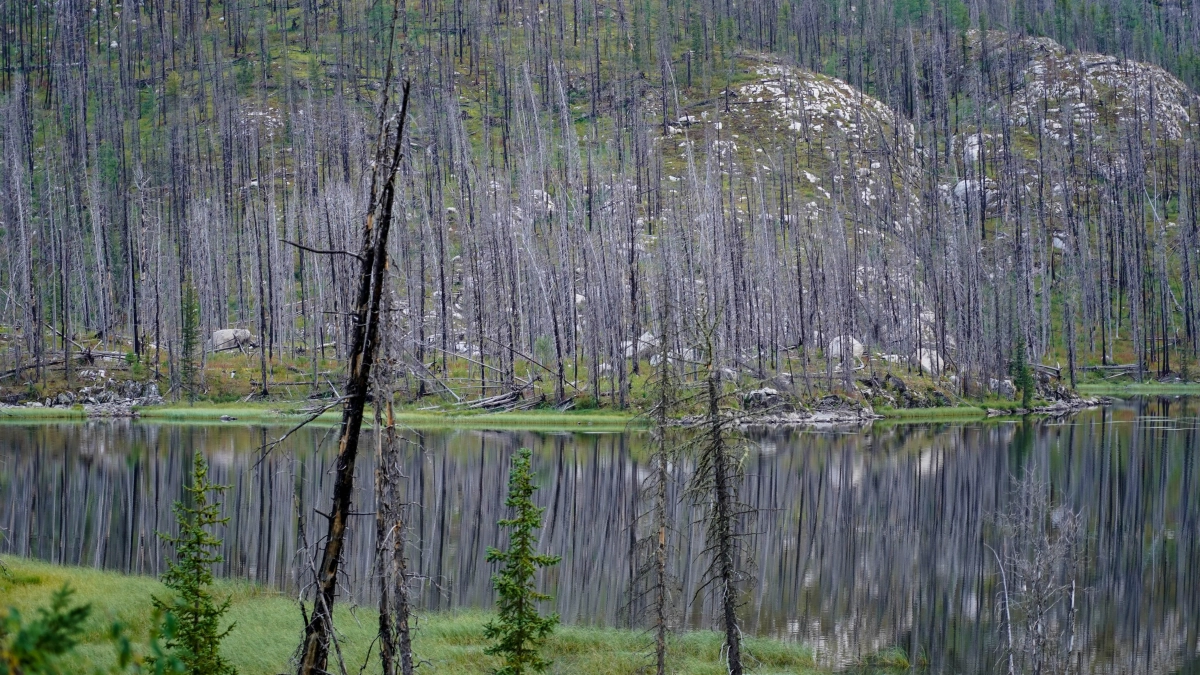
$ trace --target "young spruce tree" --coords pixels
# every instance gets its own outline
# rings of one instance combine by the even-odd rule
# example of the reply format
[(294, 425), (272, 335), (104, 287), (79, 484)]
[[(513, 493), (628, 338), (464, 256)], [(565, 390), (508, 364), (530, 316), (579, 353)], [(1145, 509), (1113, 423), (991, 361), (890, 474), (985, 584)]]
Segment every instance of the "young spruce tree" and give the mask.
[(485, 636), (494, 643), (485, 653), (502, 657), (505, 665), (495, 671), (497, 675), (520, 675), (543, 672), (552, 664), (540, 654), (542, 645), (559, 621), (558, 615), (540, 616), (536, 604), (551, 597), (536, 590), (534, 577), (538, 568), (553, 566), (560, 561), (560, 557), (538, 554), (536, 550), (537, 538), (535, 531), (540, 528), (543, 509), (533, 504), (532, 495), (536, 489), (531, 468), (531, 451), (524, 447), (514, 456), (509, 481), (509, 490), (506, 506), (514, 511), (514, 518), (500, 520), (498, 524), (510, 530), (509, 547), (504, 551), (489, 547), (486, 561), (503, 563), (501, 571), (493, 577), (493, 584), (499, 596), (498, 603), (499, 616), (485, 626)]
[(199, 308), (199, 301), (195, 285), (189, 280), (184, 283), (182, 291), (182, 314), (180, 363), (180, 388), (190, 401), (194, 401), (200, 382), (200, 361), (197, 353), (200, 347)]
[[(71, 655), (88, 631), (86, 624), (91, 614), (91, 605), (77, 605), (72, 602), (73, 590), (66, 584), (52, 595), (50, 605), (38, 608), (36, 618), (27, 621), (15, 608), (9, 608), (6, 614), (0, 614), (0, 675), (60, 675), (72, 671), (62, 666), (62, 661)], [(112, 623), (107, 632), (107, 638), (115, 649), (115, 660), (104, 666), (93, 665), (92, 675), (183, 675), (183, 664), (164, 651), (161, 638), (173, 636), (176, 625), (173, 618), (156, 610), (151, 618), (148, 642), (135, 647), (124, 625), (119, 622)]]
[(236, 675), (236, 670), (220, 654), (220, 641), (232, 631), (233, 624), (221, 631), (220, 624), (231, 603), (228, 598), (218, 603), (210, 589), (213, 578), (211, 566), (224, 560), (217, 551), (223, 541), (210, 532), (210, 528), (227, 523), (229, 519), (219, 517), (220, 505), (217, 500), (209, 501), (209, 493), (219, 496), (228, 486), (212, 484), (207, 477), (208, 467), (202, 455), (197, 451), (194, 460), (192, 485), (186, 488), (191, 498), (191, 506), (176, 501), (173, 508), (179, 523), (179, 535), (174, 538), (159, 532), (160, 537), (175, 548), (177, 557), (163, 576), (163, 583), (175, 593), (171, 600), (154, 599), (154, 608), (171, 612), (177, 620), (177, 631), (167, 642), (167, 647), (184, 665), (187, 675)]
[(1016, 341), (1011, 373), (1014, 379), (1015, 386), (1022, 392), (1022, 408), (1029, 409), (1032, 405), (1032, 400), (1035, 387), (1034, 379), (1028, 361), (1024, 341), (1018, 337)]

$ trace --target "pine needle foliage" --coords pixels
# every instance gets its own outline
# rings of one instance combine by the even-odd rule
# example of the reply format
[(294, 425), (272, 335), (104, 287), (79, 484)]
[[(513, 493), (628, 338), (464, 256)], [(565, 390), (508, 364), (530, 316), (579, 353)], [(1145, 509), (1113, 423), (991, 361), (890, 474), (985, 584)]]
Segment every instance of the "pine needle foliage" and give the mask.
[(1031, 408), (1034, 390), (1036, 385), (1028, 361), (1025, 345), (1023, 339), (1017, 339), (1014, 352), (1011, 375), (1013, 376), (1015, 385), (1022, 392), (1022, 407), (1026, 409)]
[[(16, 609), (10, 609), (0, 619), (0, 675), (58, 675), (73, 671), (63, 668), (60, 661), (74, 650), (85, 633), (85, 623), (91, 615), (91, 605), (73, 605), (72, 598), (74, 592), (67, 584), (54, 592), (48, 607), (39, 607), (36, 618), (26, 621)], [(172, 635), (176, 626), (173, 617), (156, 612), (152, 620), (148, 644), (136, 650), (122, 623), (116, 622), (111, 625), (106, 636), (116, 649), (116, 661), (106, 669), (97, 667), (92, 671), (96, 674), (142, 673), (160, 675), (183, 673), (182, 664), (164, 652), (160, 638)]]
[(208, 478), (208, 466), (201, 453), (195, 453), (191, 485), (186, 488), (191, 506), (178, 501), (172, 506), (180, 527), (176, 538), (159, 532), (159, 537), (175, 548), (177, 561), (171, 563), (161, 581), (175, 593), (171, 600), (154, 599), (154, 608), (172, 613), (177, 618), (177, 631), (167, 642), (168, 649), (184, 664), (187, 675), (236, 675), (236, 670), (220, 654), (220, 641), (232, 631), (233, 625), (220, 629), (221, 620), (231, 604), (229, 599), (218, 602), (210, 589), (213, 579), (211, 565), (223, 562), (223, 556), (217, 552), (223, 540), (210, 532), (212, 527), (226, 524), (229, 519), (220, 517), (220, 503), (214, 499), (210, 502), (210, 493), (217, 497), (229, 487), (212, 483)]
[(689, 489), (695, 504), (704, 510), (706, 546), (705, 553), (709, 560), (702, 589), (712, 589), (718, 608), (720, 625), (725, 635), (724, 655), (729, 675), (740, 675), (744, 672), (739, 614), (741, 588), (749, 578), (748, 569), (750, 563), (745, 546), (746, 520), (753, 515), (753, 508), (741, 502), (738, 493), (745, 451), (733, 433), (734, 418), (726, 415), (722, 405), (724, 394), (721, 369), (717, 367), (713, 345), (714, 322), (702, 327), (705, 342), (702, 348), (705, 376), (702, 398), (706, 411), (704, 421), (690, 451), (695, 463)]
[(65, 585), (53, 595), (49, 608), (40, 608), (36, 619), (25, 624), (16, 609), (10, 609), (0, 626), (0, 674), (7, 675), (19, 673), (59, 673), (55, 660), (75, 647), (83, 630), (83, 624), (90, 613), (90, 605), (70, 606), (72, 591)]
[(180, 366), (180, 387), (190, 401), (194, 401), (200, 384), (200, 364), (198, 354), (200, 343), (199, 310), (199, 299), (195, 285), (189, 280), (184, 283), (182, 291), (182, 320)]
[(485, 626), (485, 637), (494, 643), (485, 653), (503, 658), (505, 664), (495, 671), (496, 675), (521, 675), (544, 672), (552, 663), (541, 655), (542, 645), (560, 621), (557, 613), (541, 617), (536, 604), (551, 597), (536, 590), (535, 576), (538, 569), (559, 564), (560, 556), (538, 554), (536, 530), (541, 528), (544, 509), (537, 507), (531, 498), (535, 489), (531, 465), (531, 450), (523, 447), (514, 457), (510, 472), (508, 496), (505, 503), (514, 513), (514, 518), (498, 520), (498, 524), (510, 531), (508, 548), (504, 551), (489, 546), (486, 560), (503, 564), (501, 571), (493, 576), (493, 585), (498, 595), (498, 617)]

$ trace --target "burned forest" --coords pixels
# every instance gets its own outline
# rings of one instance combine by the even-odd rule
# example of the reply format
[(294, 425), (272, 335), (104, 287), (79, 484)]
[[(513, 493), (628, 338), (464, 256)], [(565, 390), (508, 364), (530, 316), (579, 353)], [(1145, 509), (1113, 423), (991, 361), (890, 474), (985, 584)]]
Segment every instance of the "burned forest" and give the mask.
[(108, 2), (7, 0), (0, 4), (0, 235), (6, 244), (0, 271), (0, 361), (4, 390), (41, 401), (95, 367), (127, 367), (176, 395), (339, 396), (353, 337), (362, 218), (368, 210), (379, 102), (394, 40), (394, 81), (412, 80), (412, 109), (396, 179), (392, 235), (387, 241), (386, 322), (397, 400), (509, 408), (535, 405), (649, 407), (649, 362), (664, 354), (693, 382), (700, 382), (701, 315), (713, 318), (712, 358), (729, 376), (808, 395), (851, 387), (858, 371), (884, 368), (934, 378), (950, 396), (983, 397), (1009, 377), (1015, 352), (1069, 384), (1086, 374), (1189, 378), (1200, 344), (1200, 180), (1197, 18), (1189, 4), (981, 0), (709, 3), (650, 0), (496, 3), (463, 0), (403, 4), (393, 31), (390, 5), (362, 0), (131, 0)]

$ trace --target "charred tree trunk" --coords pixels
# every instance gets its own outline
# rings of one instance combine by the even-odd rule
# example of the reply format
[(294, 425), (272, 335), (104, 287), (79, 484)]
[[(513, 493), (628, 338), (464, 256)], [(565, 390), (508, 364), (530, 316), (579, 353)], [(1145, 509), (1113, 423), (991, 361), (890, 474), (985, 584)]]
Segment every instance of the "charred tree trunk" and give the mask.
[(408, 110), (409, 83), (405, 81), (393, 146), (389, 155), (387, 144), (391, 123), (386, 117), (388, 87), (390, 87), (391, 67), (389, 59), (383, 102), (380, 111), (380, 131), (377, 143), (370, 201), (363, 233), (359, 282), (353, 313), (346, 399), (340, 430), (332, 508), (328, 518), (328, 531), (318, 571), (318, 588), (312, 615), (306, 628), (298, 671), (298, 675), (316, 675), (325, 672), (332, 629), (332, 611), (336, 593), (337, 577), (352, 497), (355, 465), (364, 410), (370, 382), (370, 372), (378, 349), (379, 309), (387, 265), (387, 243), (395, 194), (395, 179), (401, 159), (404, 125)]

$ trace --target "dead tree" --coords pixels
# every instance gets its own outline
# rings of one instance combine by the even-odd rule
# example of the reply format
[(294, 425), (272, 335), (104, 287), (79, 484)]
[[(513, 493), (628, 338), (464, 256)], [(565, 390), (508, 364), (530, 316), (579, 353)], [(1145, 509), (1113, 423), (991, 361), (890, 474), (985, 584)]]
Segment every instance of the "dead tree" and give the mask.
[(332, 508), (328, 517), (328, 530), (318, 572), (316, 596), (312, 615), (306, 627), (298, 671), (298, 675), (316, 675), (325, 671), (332, 628), (332, 611), (336, 593), (338, 571), (350, 509), (359, 438), (370, 381), (371, 368), (378, 350), (380, 307), (387, 265), (387, 243), (396, 191), (395, 181), (402, 155), (404, 124), (408, 113), (409, 83), (405, 81), (400, 111), (397, 117), (387, 118), (388, 97), (392, 74), (391, 61), (389, 57), (371, 183), (370, 200), (363, 230), (359, 279), (352, 320), (346, 400), (341, 421)]
[(741, 633), (738, 619), (739, 587), (746, 577), (743, 544), (743, 520), (747, 512), (745, 505), (738, 503), (737, 484), (740, 474), (740, 464), (736, 454), (738, 447), (732, 437), (733, 418), (724, 414), (721, 404), (723, 398), (722, 371), (717, 366), (713, 341), (715, 324), (701, 327), (702, 349), (706, 374), (701, 398), (705, 406), (705, 417), (693, 451), (695, 466), (689, 489), (696, 504), (705, 509), (706, 552), (710, 559), (702, 589), (711, 588), (716, 600), (718, 617), (725, 639), (724, 649), (729, 675), (743, 675)]
[[(401, 362), (402, 346), (393, 340), (383, 345), (383, 352), (375, 369), (375, 436), (377, 461), (375, 477), (376, 527), (375, 575), (378, 585), (378, 635), (382, 675), (413, 675), (414, 667), (411, 634), (412, 611), (407, 556), (407, 508), (400, 487), (405, 478), (402, 471), (393, 407), (397, 380), (401, 375), (397, 367)], [(397, 331), (396, 314), (392, 312), (392, 298), (390, 294), (385, 300), (385, 331)]]
[(677, 458), (677, 450), (669, 435), (672, 414), (676, 407), (681, 386), (670, 350), (672, 344), (667, 286), (664, 279), (662, 304), (659, 309), (660, 332), (657, 352), (651, 361), (654, 371), (651, 379), (654, 392), (654, 405), (648, 414), (653, 424), (651, 433), (652, 439), (651, 471), (642, 484), (642, 496), (651, 503), (650, 510), (641, 517), (649, 516), (650, 525), (636, 543), (636, 560), (631, 589), (631, 616), (636, 603), (645, 603), (639, 619), (654, 633), (655, 675), (665, 675), (667, 668), (667, 642), (674, 613), (673, 595), (678, 584), (669, 572), (670, 538), (673, 530), (670, 512), (670, 466)]
[(412, 675), (414, 668), (411, 634), (412, 607), (408, 582), (410, 577), (405, 549), (407, 544), (405, 506), (399, 493), (399, 485), (403, 477), (400, 470), (391, 388), (376, 388), (377, 399), (381, 401), (375, 410), (377, 463), (375, 482), (376, 504), (376, 577), (379, 585), (378, 620), (379, 651), (383, 675)]

